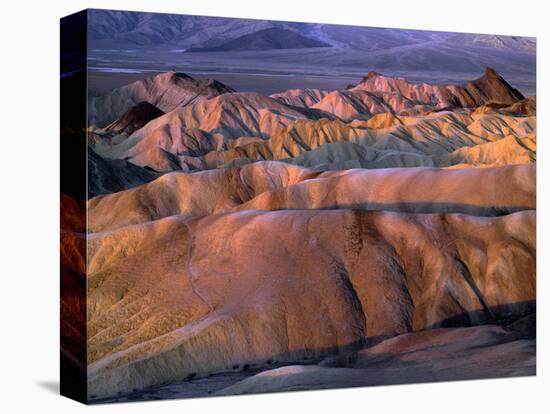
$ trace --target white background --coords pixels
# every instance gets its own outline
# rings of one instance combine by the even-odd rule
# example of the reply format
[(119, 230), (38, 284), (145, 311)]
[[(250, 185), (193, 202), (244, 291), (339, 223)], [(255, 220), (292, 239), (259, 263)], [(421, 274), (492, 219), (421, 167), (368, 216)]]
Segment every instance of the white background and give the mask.
[[(460, 0), (452, 1), (390, 0), (386, 1), (318, 0), (194, 0), (117, 0), (101, 1), (59, 0), (45, 1), (3, 0), (0, 18), (0, 191), (0, 382), (0, 410), (5, 413), (24, 412), (78, 413), (86, 409), (104, 413), (179, 412), (251, 412), (272, 413), (361, 411), (366, 412), (478, 413), (482, 412), (515, 413), (550, 412), (549, 352), (548, 329), (548, 283), (548, 221), (543, 212), (548, 203), (548, 182), (546, 162), (548, 131), (548, 103), (550, 76), (548, 61), (550, 40), (548, 10), (544, 10), (546, 1), (504, 1)], [(59, 18), (87, 7), (301, 21), (364, 25), (373, 26), (538, 36), (538, 202), (538, 377), (531, 378), (383, 387), (297, 393), (109, 405), (88, 408), (57, 395), (58, 367), (58, 294), (58, 223), (59, 159), (58, 133), (59, 77)]]

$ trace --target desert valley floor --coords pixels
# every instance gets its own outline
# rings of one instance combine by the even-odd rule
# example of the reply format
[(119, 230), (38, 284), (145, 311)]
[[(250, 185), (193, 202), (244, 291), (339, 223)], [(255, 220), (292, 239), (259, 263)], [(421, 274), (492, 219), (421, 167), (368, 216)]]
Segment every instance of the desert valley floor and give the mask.
[(87, 283), (87, 322), (79, 319), (75, 303), (66, 300), (63, 311), (71, 316), (62, 330), (68, 357), (81, 339), (74, 334), (87, 323), (88, 396), (92, 402), (204, 396), (530, 375), (535, 375), (536, 223), (536, 97), (526, 97), (489, 67), (478, 79), (454, 85), (420, 84), (370, 71), (360, 82), (339, 90), (295, 89), (270, 95), (236, 91), (229, 85), (169, 71), (90, 97), (88, 112), (88, 196), (85, 202), (62, 194), (62, 271), (67, 285)]

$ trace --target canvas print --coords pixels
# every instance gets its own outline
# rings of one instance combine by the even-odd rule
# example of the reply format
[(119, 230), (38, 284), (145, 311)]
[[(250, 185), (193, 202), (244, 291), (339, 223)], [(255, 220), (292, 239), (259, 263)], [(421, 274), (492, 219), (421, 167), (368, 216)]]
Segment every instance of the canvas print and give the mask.
[(87, 404), (525, 376), (536, 375), (536, 39), (523, 37), (105, 10), (86, 10), (61, 20), (61, 392)]

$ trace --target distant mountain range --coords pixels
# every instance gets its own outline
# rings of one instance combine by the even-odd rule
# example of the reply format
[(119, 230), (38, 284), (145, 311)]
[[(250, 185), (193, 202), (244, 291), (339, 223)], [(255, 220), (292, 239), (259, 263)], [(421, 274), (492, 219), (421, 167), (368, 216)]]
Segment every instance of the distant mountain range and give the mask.
[(368, 51), (389, 49), (397, 47), (442, 41), (462, 47), (484, 47), (534, 53), (536, 49), (535, 39), (522, 37), (455, 33), (322, 24), (315, 24), (261, 20), (151, 13), (139, 13), (123, 11), (101, 10), (91, 9), (89, 13), (89, 37), (91, 47), (121, 48), (159, 46), (187, 49), (192, 48), (208, 49), (212, 51), (227, 50), (257, 50), (309, 47), (328, 46)]
[(187, 52), (210, 52), (248, 50), (263, 50), (286, 49), (312, 48), (317, 47), (331, 47), (331, 45), (323, 42), (305, 37), (295, 32), (280, 28), (275, 27), (265, 29), (252, 33), (244, 35), (217, 46), (212, 47), (192, 48), (188, 49)]
[[(239, 90), (271, 94), (294, 88), (312, 87), (322, 89), (341, 88), (371, 70), (395, 76), (405, 76), (411, 79), (436, 83), (454, 83), (471, 78), (486, 67), (493, 67), (525, 95), (534, 95), (536, 91), (536, 39), (526, 37), (444, 32), (246, 19), (100, 10), (89, 10), (88, 38), (90, 90), (100, 93), (146, 76), (140, 74), (165, 72), (172, 69), (201, 77), (210, 77), (213, 72), (219, 81), (229, 84)], [(199, 57), (192, 52), (206, 52)]]

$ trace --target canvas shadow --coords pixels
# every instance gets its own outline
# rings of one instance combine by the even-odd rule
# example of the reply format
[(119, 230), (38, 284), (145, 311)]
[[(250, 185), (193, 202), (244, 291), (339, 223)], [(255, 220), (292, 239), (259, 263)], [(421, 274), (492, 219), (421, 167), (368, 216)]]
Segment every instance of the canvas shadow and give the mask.
[(47, 391), (56, 395), (60, 395), (60, 384), (58, 380), (39, 380), (41, 381), (36, 381), (36, 385)]

